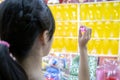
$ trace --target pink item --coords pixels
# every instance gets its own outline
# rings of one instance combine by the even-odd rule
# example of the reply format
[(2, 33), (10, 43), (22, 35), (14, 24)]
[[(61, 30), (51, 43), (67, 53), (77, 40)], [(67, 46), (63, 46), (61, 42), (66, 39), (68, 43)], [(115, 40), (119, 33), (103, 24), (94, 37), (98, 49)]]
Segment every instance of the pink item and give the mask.
[(4, 41), (0, 41), (0, 44), (7, 46), (9, 49), (10, 45), (8, 42)]
[(102, 68), (98, 68), (96, 72), (97, 78), (96, 76), (96, 80), (106, 80), (104, 79), (108, 76), (105, 75), (106, 71), (105, 72), (104, 67), (100, 67)]
[(84, 26), (80, 26), (80, 30), (83, 36), (84, 32), (85, 34), (86, 28)]
[(95, 80), (120, 80), (120, 68), (119, 63), (120, 62), (116, 61), (105, 60), (103, 65), (99, 66), (99, 68), (97, 68), (96, 73), (96, 77), (97, 79)]
[(85, 27), (80, 27), (80, 29), (83, 33), (84, 32), (86, 31)]

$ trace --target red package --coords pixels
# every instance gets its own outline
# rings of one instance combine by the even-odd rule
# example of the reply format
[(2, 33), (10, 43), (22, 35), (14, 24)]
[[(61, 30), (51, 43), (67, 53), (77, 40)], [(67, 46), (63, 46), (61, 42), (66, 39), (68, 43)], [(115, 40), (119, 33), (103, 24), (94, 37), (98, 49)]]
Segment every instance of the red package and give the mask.
[(97, 68), (96, 74), (97, 78), (96, 76), (97, 79), (95, 80), (120, 80), (120, 64), (119, 66), (120, 62), (118, 61), (113, 61), (107, 60), (104, 62), (105, 63), (98, 67), (100, 68)]
[(111, 77), (110, 75), (110, 77), (105, 80), (118, 80), (114, 77)]
[(64, 0), (59, 0), (60, 3), (64, 2), (62, 1)]

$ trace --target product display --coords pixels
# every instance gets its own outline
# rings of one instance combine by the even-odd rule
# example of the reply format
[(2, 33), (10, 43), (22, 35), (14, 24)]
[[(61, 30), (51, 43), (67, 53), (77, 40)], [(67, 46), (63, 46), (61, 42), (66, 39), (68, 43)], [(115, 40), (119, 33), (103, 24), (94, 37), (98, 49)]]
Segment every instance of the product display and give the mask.
[(109, 57), (99, 57), (98, 60), (98, 64), (99, 66), (104, 65), (105, 61), (117, 61), (119, 59), (116, 57), (111, 57), (113, 56)]
[[(79, 28), (80, 26), (82, 31), (83, 35), (86, 30), (81, 26), (85, 26), (88, 27), (92, 29), (92, 37), (87, 46), (88, 48), (88, 52), (87, 52), (89, 56), (88, 60), (89, 64), (90, 80), (120, 80), (119, 76), (120, 72), (119, 68), (120, 60), (119, 62), (120, 48), (120, 1), (100, 2), (98, 1), (104, 1), (102, 0), (79, 0), (80, 4), (76, 3), (77, 0), (55, 0), (64, 4), (50, 4), (49, 6), (52, 12), (55, 19), (56, 27), (53, 44), (52, 47), (50, 54), (44, 59), (43, 60), (43, 68), (44, 72), (48, 72), (51, 71), (55, 73), (56, 69), (59, 73), (59, 79), (57, 80), (78, 80), (79, 68), (79, 62), (80, 58), (79, 56), (78, 35)], [(51, 69), (51, 63), (50, 65), (52, 58), (54, 64), (57, 64), (56, 68), (53, 69), (53, 65)], [(84, 2), (89, 2), (87, 3), (82, 3)], [(71, 4), (66, 4), (66, 3), (70, 3)], [(52, 75), (48, 75), (51, 76), (53, 79)], [(53, 60), (55, 59), (56, 61)]]
[(66, 4), (71, 3), (83, 3), (92, 2), (96, 2), (109, 1), (120, 1), (118, 0), (45, 0), (45, 2), (47, 2), (49, 4), (59, 4), (57, 3), (62, 4), (62, 3), (65, 4), (68, 3)]
[(104, 77), (104, 80), (120, 80), (120, 64), (119, 66), (120, 63), (116, 61), (111, 60), (110, 62), (110, 60), (106, 60), (105, 62), (104, 60), (104, 64), (98, 67), (96, 72), (97, 78), (96, 80), (102, 80)]
[[(53, 46), (53, 50), (56, 52), (63, 52), (61, 51), (70, 52), (78, 52), (78, 47), (77, 40), (79, 28), (79, 26), (86, 26), (92, 28), (92, 39), (89, 41), (88, 46), (88, 53), (91, 55), (112, 55), (117, 56), (119, 51), (119, 45), (120, 19), (120, 10), (119, 5), (120, 7), (120, 2), (103, 2), (101, 3), (80, 4), (65, 4), (59, 5), (61, 4), (55, 5), (51, 5), (49, 6), (50, 8), (53, 12), (54, 17), (56, 20), (56, 28), (54, 41)], [(60, 43), (61, 42), (63, 43)]]

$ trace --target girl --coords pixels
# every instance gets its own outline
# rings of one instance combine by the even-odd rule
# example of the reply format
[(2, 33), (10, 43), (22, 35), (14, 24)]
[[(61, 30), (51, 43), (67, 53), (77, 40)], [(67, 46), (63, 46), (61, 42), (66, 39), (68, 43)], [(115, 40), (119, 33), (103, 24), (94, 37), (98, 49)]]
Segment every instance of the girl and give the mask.
[[(55, 29), (55, 22), (50, 10), (43, 0), (6, 0), (0, 4), (0, 35), (1, 39), (0, 44), (0, 80), (44, 80), (41, 68), (42, 57), (47, 55), (49, 53), (51, 46)], [(91, 33), (91, 29), (86, 28), (86, 31), (84, 35), (81, 35), (81, 30), (80, 33), (79, 38), (79, 42), (81, 57), (80, 76), (79, 80), (89, 80), (88, 66), (87, 59), (87, 50), (86, 45), (90, 38)], [(9, 56), (10, 52), (16, 59), (17, 60), (14, 60)]]

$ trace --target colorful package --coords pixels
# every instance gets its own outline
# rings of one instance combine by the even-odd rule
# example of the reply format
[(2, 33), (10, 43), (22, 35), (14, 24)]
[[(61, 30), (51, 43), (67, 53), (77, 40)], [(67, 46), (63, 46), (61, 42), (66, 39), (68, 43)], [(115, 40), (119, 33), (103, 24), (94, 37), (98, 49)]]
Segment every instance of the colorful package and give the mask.
[(98, 64), (99, 66), (104, 65), (104, 61), (106, 60), (110, 60), (117, 61), (117, 57), (99, 57), (98, 60), (99, 61)]
[(90, 80), (96, 80), (96, 72), (98, 60), (98, 57), (93, 56), (89, 56), (88, 60), (89, 62), (89, 68), (90, 76)]
[(118, 61), (115, 61), (111, 60), (111, 61), (109, 60), (105, 60), (103, 65), (102, 65), (98, 67), (96, 72), (97, 78), (96, 80), (120, 80), (120, 66)]

